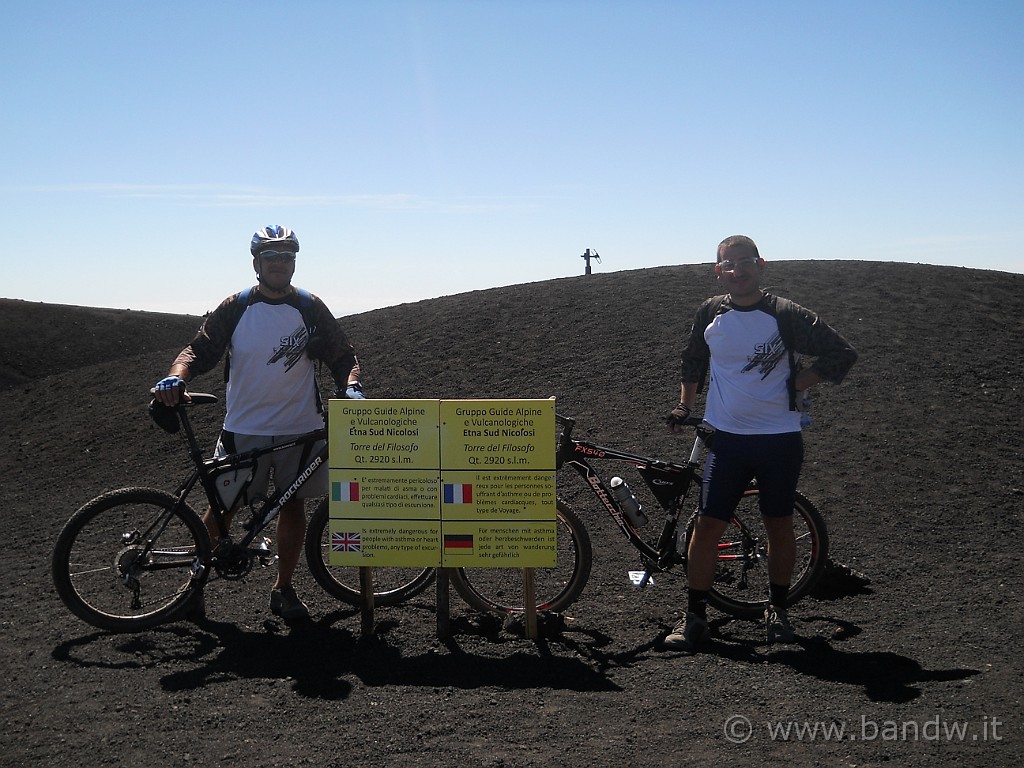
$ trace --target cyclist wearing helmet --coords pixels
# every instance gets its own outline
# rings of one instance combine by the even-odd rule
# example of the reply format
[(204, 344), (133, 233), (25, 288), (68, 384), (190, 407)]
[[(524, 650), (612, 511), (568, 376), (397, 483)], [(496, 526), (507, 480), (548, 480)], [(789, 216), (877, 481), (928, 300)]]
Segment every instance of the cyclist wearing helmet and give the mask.
[[(226, 298), (206, 319), (190, 344), (182, 350), (172, 364), (167, 377), (156, 384), (156, 398), (166, 405), (174, 405), (185, 392), (185, 383), (215, 367), (226, 354), (226, 415), (216, 454), (220, 456), (270, 446), (323, 427), (322, 407), (316, 382), (315, 360), (327, 365), (338, 388), (351, 398), (363, 398), (358, 360), (338, 322), (321, 299), (291, 285), (299, 243), (295, 233), (285, 226), (266, 226), (253, 235), (250, 248), (258, 284)], [(303, 498), (292, 498), (282, 507), (277, 526), (278, 574), (271, 593), (270, 611), (286, 620), (308, 617), (308, 609), (292, 588), (292, 578), (300, 558), (306, 523)], [(293, 481), (302, 465), (304, 445), (271, 454), (272, 460), (260, 464), (245, 496), (266, 495), (270, 469), (274, 467), (275, 488), (285, 487)], [(299, 496), (312, 497), (328, 493), (327, 468), (323, 467), (300, 489)], [(219, 535), (209, 513), (205, 519), (212, 538)]]

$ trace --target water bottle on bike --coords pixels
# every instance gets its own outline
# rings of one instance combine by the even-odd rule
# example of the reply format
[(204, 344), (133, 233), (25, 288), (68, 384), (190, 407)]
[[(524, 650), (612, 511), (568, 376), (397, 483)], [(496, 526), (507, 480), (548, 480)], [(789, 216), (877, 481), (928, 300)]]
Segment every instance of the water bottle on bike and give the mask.
[(648, 519), (639, 502), (629, 487), (621, 477), (616, 476), (610, 479), (609, 486), (613, 495), (621, 508), (635, 528), (640, 528), (647, 524)]

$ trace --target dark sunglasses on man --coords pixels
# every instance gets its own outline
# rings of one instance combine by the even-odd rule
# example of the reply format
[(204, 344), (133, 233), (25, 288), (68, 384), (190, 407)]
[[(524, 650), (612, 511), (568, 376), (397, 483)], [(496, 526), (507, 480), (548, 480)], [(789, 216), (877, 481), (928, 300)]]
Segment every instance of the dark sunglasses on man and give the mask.
[(276, 251), (270, 250), (266, 250), (259, 253), (259, 257), (273, 262), (291, 263), (295, 261), (297, 255), (293, 252)]

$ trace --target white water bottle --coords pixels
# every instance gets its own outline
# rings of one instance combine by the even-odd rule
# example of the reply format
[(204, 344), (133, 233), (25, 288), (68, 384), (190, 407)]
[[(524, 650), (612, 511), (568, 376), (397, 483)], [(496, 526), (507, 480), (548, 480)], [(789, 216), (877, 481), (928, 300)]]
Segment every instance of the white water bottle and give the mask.
[(809, 390), (805, 390), (801, 393), (797, 393), (800, 395), (800, 399), (798, 403), (798, 409), (801, 415), (800, 420), (801, 429), (802, 428), (811, 426), (812, 420), (808, 412), (811, 404), (811, 398)]
[(643, 511), (639, 502), (622, 478), (616, 476), (611, 479), (609, 484), (612, 494), (620, 507), (635, 528), (643, 527), (648, 521), (647, 517)]

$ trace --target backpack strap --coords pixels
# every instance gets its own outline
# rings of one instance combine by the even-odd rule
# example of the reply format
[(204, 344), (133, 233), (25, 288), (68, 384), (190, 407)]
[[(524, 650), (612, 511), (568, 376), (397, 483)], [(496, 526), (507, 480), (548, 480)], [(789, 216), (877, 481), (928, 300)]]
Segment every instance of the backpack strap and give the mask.
[(295, 288), (299, 299), (299, 308), (309, 336), (315, 332), (316, 326), (313, 317), (313, 297), (307, 290), (300, 288)]
[[(727, 295), (721, 295), (710, 298), (702, 307), (700, 322), (703, 326), (701, 332), (701, 336), (714, 319), (719, 315), (723, 314), (731, 309), (731, 305), (727, 301)], [(703, 391), (707, 378), (709, 370), (709, 365), (705, 362), (699, 376), (697, 386), (697, 392)]]
[[(299, 299), (299, 309), (305, 325), (307, 334), (307, 346), (311, 342), (317, 330), (313, 308), (314, 303), (312, 295), (306, 290), (302, 288), (296, 288), (296, 292)], [(318, 412), (323, 413), (324, 409), (323, 402), (318, 385), (314, 384), (314, 392), (315, 400)], [(318, 358), (314, 358), (317, 372), (315, 379), (319, 379), (322, 361)]]
[(247, 309), (251, 301), (253, 290), (251, 285), (239, 292), (238, 297), (235, 304), (233, 321), (231, 325), (231, 332), (233, 333), (246, 309)]
[(799, 369), (794, 349), (795, 337), (793, 329), (793, 302), (788, 299), (768, 294), (766, 303), (776, 320), (780, 335), (787, 351), (790, 373), (787, 383), (790, 411), (798, 411), (795, 383), (796, 376)]
[(229, 378), (231, 352), (230, 349), (230, 339), (242, 316), (249, 305), (254, 287), (250, 286), (240, 291), (235, 302), (233, 318), (232, 319), (227, 352), (225, 356), (224, 373), (224, 381), (226, 384)]

